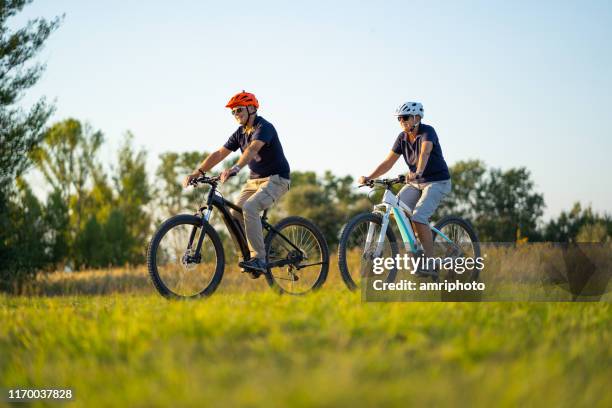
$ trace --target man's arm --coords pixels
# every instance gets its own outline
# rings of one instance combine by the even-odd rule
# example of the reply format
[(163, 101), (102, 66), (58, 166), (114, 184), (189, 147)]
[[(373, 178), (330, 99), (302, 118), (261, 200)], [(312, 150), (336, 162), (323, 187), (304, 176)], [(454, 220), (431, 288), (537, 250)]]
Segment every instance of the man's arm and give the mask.
[(237, 163), (232, 168), (224, 170), (221, 174), (221, 182), (225, 182), (228, 178), (236, 174), (254, 158), (259, 151), (265, 144), (265, 142), (258, 140), (253, 140), (247, 147), (240, 157)]
[(201, 172), (205, 173), (211, 170), (215, 166), (227, 157), (232, 151), (223, 146), (212, 153), (202, 161), (198, 167), (189, 175), (185, 179), (183, 183), (183, 187), (187, 187), (191, 181), (199, 176)]
[(262, 140), (253, 140), (246, 149), (241, 156), (236, 164), (238, 167), (242, 168), (247, 165), (250, 161), (254, 159), (256, 155), (259, 151), (265, 144)]
[(232, 151), (223, 146), (211, 154), (203, 160), (194, 173), (198, 172), (198, 169), (205, 173), (209, 171), (228, 156)]
[(380, 163), (374, 171), (368, 176), (363, 176), (358, 179), (358, 183), (362, 184), (371, 179), (376, 178), (388, 172), (393, 166), (397, 161), (401, 155), (391, 151), (381, 164)]

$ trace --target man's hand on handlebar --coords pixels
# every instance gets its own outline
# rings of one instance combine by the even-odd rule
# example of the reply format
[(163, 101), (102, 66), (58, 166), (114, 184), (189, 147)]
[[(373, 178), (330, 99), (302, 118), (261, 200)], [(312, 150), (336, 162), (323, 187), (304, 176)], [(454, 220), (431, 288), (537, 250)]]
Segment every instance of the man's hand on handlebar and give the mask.
[(182, 184), (184, 188), (186, 188), (192, 184), (192, 182), (196, 180), (201, 174), (199, 170), (191, 174), (185, 177), (185, 178)]
[(235, 176), (239, 172), (241, 168), (236, 165), (232, 167), (232, 168), (224, 170), (220, 175), (220, 177), (221, 183), (225, 183), (230, 177)]

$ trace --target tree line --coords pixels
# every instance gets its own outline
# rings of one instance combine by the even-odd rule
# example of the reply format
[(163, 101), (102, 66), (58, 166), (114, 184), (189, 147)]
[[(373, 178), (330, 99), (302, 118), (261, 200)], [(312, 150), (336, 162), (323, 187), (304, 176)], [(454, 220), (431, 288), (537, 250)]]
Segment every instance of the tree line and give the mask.
[[(18, 291), (41, 271), (64, 269), (76, 271), (89, 268), (109, 267), (143, 263), (147, 243), (154, 227), (167, 217), (185, 211), (193, 212), (204, 199), (206, 189), (183, 189), (180, 184), (183, 177), (194, 169), (206, 153), (202, 151), (168, 152), (160, 155), (154, 175), (146, 170), (147, 151), (133, 147), (133, 135), (127, 133), (109, 171), (103, 166), (99, 151), (104, 142), (104, 134), (77, 119), (69, 118), (47, 126), (54, 107), (42, 98), (27, 111), (17, 105), (24, 92), (36, 83), (45, 67), (31, 61), (52, 32), (59, 26), (61, 19), (35, 19), (21, 29), (10, 31), (5, 23), (31, 1), (13, 0), (0, 3), (0, 290)], [(487, 167), (480, 159), (457, 162), (450, 168), (454, 190), (437, 211), (434, 219), (450, 213), (465, 217), (474, 224), (482, 241), (509, 242), (524, 240), (565, 242), (574, 240), (603, 241), (612, 236), (612, 218), (576, 203), (572, 209), (545, 223), (541, 220), (545, 204), (542, 194), (535, 191), (529, 171), (524, 167), (505, 170)], [(327, 171), (321, 175), (311, 171), (293, 171), (290, 190), (271, 214), (272, 221), (288, 214), (300, 215), (312, 220), (321, 228), (332, 247), (336, 244), (341, 226), (354, 214), (369, 210), (380, 197), (380, 192), (371, 194), (355, 189), (352, 176), (339, 176)], [(244, 172), (222, 187), (223, 194), (230, 199), (238, 192), (248, 174)], [(37, 171), (45, 181), (43, 186), (30, 185), (25, 176), (29, 170)], [(43, 187), (48, 193), (42, 201), (32, 191)], [(236, 157), (225, 164), (231, 167)], [(229, 240), (228, 234), (222, 234), (222, 239)]]
[[(133, 147), (133, 136), (127, 132), (109, 170), (105, 170), (100, 155), (100, 149), (104, 142), (103, 133), (75, 119), (66, 119), (50, 126), (36, 145), (31, 147), (27, 155), (33, 169), (43, 176), (45, 187), (49, 189), (45, 200), (39, 200), (22, 174), (14, 179), (14, 194), (7, 202), (9, 210), (3, 213), (4, 230), (3, 245), (11, 254), (2, 264), (4, 281), (18, 282), (19, 270), (30, 271), (23, 276), (24, 282), (40, 270), (74, 270), (144, 264), (146, 246), (155, 227), (167, 217), (183, 212), (194, 212), (205, 200), (207, 188), (185, 189), (180, 184), (185, 175), (191, 172), (207, 153), (199, 151), (162, 153), (154, 174), (146, 172), (147, 151)], [(561, 242), (582, 239), (601, 241), (612, 235), (612, 218), (576, 204), (571, 210), (546, 223), (541, 221), (545, 204), (542, 194), (536, 192), (529, 171), (524, 168), (500, 169), (487, 167), (481, 160), (470, 160), (456, 163), (450, 168), (453, 184), (452, 192), (437, 210), (434, 220), (446, 214), (460, 215), (473, 223), (482, 241), (497, 242), (513, 242), (520, 240)], [(355, 188), (353, 176), (336, 176), (329, 170), (320, 175), (312, 171), (293, 171), (290, 190), (269, 214), (273, 222), (289, 214), (296, 214), (313, 220), (323, 231), (331, 247), (335, 246), (342, 225), (353, 215), (371, 209), (373, 204), (380, 201), (380, 191), (369, 192)], [(235, 197), (248, 175), (246, 171), (221, 187), (220, 191), (229, 199)], [(228, 234), (221, 234), (229, 251), (232, 247)], [(220, 218), (212, 218), (215, 223), (224, 230)], [(231, 166), (238, 155), (224, 165)]]

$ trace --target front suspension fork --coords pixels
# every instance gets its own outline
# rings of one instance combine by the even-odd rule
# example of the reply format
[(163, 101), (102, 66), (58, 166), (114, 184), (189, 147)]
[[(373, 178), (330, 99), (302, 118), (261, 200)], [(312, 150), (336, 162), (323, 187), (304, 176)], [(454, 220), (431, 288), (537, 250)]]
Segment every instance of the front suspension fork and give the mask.
[[(191, 261), (200, 262), (201, 258), (200, 252), (202, 247), (205, 236), (203, 229), (203, 227), (193, 226), (189, 239), (187, 249), (184, 256), (184, 261), (187, 259)], [(204, 210), (204, 207), (199, 210), (202, 214), (203, 223), (208, 221), (210, 219), (212, 212), (212, 207), (210, 206)], [(192, 250), (193, 242), (195, 238), (198, 228), (201, 228), (201, 230), (195, 250)]]
[[(372, 259), (380, 257), (384, 249), (384, 244), (386, 235), (386, 231), (388, 227), (389, 221), (389, 213), (387, 210), (382, 216), (382, 221), (379, 233), (377, 237), (374, 236), (377, 225), (376, 223), (372, 222), (369, 223), (364, 250), (364, 254), (367, 254), (370, 249), (371, 245), (375, 242), (375, 247), (374, 251), (371, 255)], [(373, 240), (376, 238), (376, 241)]]

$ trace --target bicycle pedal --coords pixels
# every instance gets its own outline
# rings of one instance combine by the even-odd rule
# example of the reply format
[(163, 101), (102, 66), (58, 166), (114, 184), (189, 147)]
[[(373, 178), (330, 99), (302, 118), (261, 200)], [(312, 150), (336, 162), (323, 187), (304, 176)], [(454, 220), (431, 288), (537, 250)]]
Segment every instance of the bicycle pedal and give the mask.
[(258, 279), (262, 274), (262, 272), (242, 269), (242, 272), (247, 274), (251, 279)]

